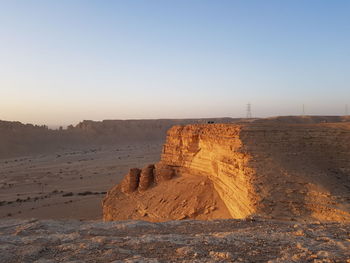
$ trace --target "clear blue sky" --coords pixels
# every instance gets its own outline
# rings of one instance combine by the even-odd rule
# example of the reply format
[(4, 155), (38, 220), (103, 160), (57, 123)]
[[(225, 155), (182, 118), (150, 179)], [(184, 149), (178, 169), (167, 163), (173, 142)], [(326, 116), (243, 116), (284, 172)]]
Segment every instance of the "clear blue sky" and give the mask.
[(170, 118), (228, 116), (236, 117), (245, 116), (246, 103), (252, 103), (253, 116), (296, 115), (301, 113), (302, 104), (306, 105), (306, 114), (344, 114), (345, 103), (350, 105), (350, 1), (324, 0), (227, 1), (183, 0), (169, 1), (165, 0), (81, 1), (77, 0), (41, 1), (21, 0), (0, 0), (0, 119), (55, 125), (74, 123), (84, 119)]

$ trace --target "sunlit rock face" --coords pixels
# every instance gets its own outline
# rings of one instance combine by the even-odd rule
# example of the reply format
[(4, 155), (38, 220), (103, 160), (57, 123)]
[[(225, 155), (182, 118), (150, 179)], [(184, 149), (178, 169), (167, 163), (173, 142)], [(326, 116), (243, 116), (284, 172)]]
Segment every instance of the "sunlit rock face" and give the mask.
[(254, 175), (254, 170), (250, 168), (248, 164), (251, 157), (248, 153), (244, 151), (240, 135), (242, 127), (235, 125), (191, 125), (187, 126), (177, 126), (172, 128), (168, 133), (167, 142), (164, 146), (161, 162), (173, 167), (176, 169), (176, 174), (180, 176), (185, 176), (188, 174), (194, 174), (209, 178), (213, 183), (215, 189), (229, 210), (230, 214), (233, 218), (243, 218), (255, 212), (255, 204), (256, 196), (254, 188), (251, 182)]
[[(153, 221), (190, 218), (202, 219), (225, 218), (243, 218), (254, 216), (290, 220), (350, 221), (350, 123), (298, 124), (260, 124), (221, 124), (174, 126), (168, 132), (160, 162), (138, 171), (135, 178), (133, 168), (120, 185), (116, 186), (109, 191), (103, 202), (104, 220), (129, 219), (143, 219)], [(190, 202), (196, 198), (197, 202)]]

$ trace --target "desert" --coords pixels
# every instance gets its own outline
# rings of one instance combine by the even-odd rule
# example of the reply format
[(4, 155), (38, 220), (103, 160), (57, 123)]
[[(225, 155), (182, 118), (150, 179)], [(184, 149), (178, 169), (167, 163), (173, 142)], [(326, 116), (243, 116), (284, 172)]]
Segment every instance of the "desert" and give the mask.
[[(100, 123), (93, 123), (88, 127), (90, 141), (84, 145), (81, 140), (86, 132), (86, 127), (75, 142), (71, 139), (57, 147), (53, 145), (51, 149), (35, 147), (33, 155), (26, 149), (26, 154), (12, 152), (10, 157), (1, 158), (1, 217), (0, 221), (2, 262), (346, 262), (350, 259), (349, 212), (349, 150), (350, 126), (347, 117), (282, 117), (265, 119), (183, 120), (170, 121), (161, 130), (154, 120), (133, 125), (126, 134), (132, 137), (136, 126), (152, 126), (146, 138), (120, 142), (121, 135), (114, 136), (102, 129), (97, 132)], [(121, 122), (113, 122), (114, 129), (118, 129)], [(9, 132), (8, 123), (2, 132)]]
[(289, 263), (350, 263), (350, 1), (205, 0), (73, 0), (0, 0), (0, 263)]
[[(158, 161), (166, 130), (174, 124), (198, 123), (207, 123), (207, 119), (195, 120), (155, 120), (105, 121), (100, 122), (86, 121), (79, 123), (74, 127), (59, 131), (28, 124), (26, 125), (16, 122), (0, 122), (0, 139), (1, 143), (0, 154), (0, 184), (1, 210), (0, 217), (54, 219), (64, 218), (96, 220), (102, 218), (101, 201), (110, 186), (119, 183), (130, 167), (141, 166)], [(217, 119), (217, 121), (227, 122), (232, 120), (228, 119)]]

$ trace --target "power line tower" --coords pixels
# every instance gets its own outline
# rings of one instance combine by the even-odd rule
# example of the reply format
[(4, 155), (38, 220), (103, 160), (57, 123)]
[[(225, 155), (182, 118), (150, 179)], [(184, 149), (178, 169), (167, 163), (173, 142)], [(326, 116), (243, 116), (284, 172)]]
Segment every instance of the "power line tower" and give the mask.
[(305, 116), (305, 104), (303, 104), (302, 107), (302, 116)]
[(349, 114), (348, 104), (346, 104), (345, 107), (345, 116), (348, 116)]
[(246, 118), (252, 118), (251, 105), (249, 102), (247, 105), (247, 111)]

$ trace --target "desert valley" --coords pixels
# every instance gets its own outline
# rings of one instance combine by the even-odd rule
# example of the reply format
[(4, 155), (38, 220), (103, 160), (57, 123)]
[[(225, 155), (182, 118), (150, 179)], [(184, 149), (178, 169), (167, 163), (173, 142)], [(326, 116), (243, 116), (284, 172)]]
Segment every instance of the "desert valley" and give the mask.
[(0, 163), (1, 187), (0, 225), (2, 262), (222, 262), (340, 262), (350, 260), (350, 158), (350, 121), (349, 117), (304, 116), (300, 117), (280, 117), (264, 119), (215, 119), (108, 121), (98, 122), (85, 121), (68, 129), (56, 130), (10, 122), (1, 122), (2, 150)]

